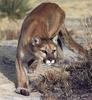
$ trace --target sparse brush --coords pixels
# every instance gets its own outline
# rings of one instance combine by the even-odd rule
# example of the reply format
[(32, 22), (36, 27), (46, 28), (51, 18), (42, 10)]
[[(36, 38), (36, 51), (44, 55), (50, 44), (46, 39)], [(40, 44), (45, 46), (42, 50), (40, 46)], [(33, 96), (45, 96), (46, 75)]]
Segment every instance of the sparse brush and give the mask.
[[(86, 92), (91, 89), (92, 83), (92, 69), (89, 63), (84, 64), (86, 63), (85, 62), (81, 64), (80, 63), (80, 67), (75, 67), (75, 69), (70, 69), (70, 73), (71, 77), (70, 75), (71, 79), (71, 83), (73, 83), (71, 85), (73, 89), (74, 90), (82, 90), (80, 91), (84, 90), (86, 90), (82, 92)], [(75, 92), (76, 92), (77, 91), (75, 91)]]
[(84, 41), (85, 39), (85, 47), (88, 51), (89, 50), (92, 48), (92, 16), (88, 16), (90, 17), (85, 17), (81, 20), (81, 24), (82, 28), (84, 31), (83, 36)]

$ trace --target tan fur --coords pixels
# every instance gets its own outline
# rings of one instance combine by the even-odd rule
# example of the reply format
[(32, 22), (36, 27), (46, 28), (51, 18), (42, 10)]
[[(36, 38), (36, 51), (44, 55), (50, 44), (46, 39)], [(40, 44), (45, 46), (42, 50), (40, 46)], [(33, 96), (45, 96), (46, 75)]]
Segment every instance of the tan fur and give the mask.
[[(64, 11), (56, 4), (54, 3), (42, 3), (37, 7), (30, 13), (27, 16), (24, 21), (21, 29), (21, 33), (19, 38), (17, 50), (16, 63), (17, 74), (18, 82), (18, 86), (16, 87), (20, 87), (22, 88), (18, 90), (18, 93), (25, 95), (29, 95), (28, 85), (28, 81), (26, 76), (26, 72), (25, 70), (27, 67), (27, 62), (31, 59), (37, 59), (34, 48), (34, 46), (37, 47), (37, 51), (43, 44), (43, 41), (41, 40), (48, 39), (50, 40), (57, 35), (60, 39), (60, 41), (63, 37), (65, 43), (67, 46), (69, 48), (76, 52), (76, 51), (82, 55), (86, 55), (87, 53), (85, 49), (84, 51), (84, 48), (78, 44), (72, 39), (70, 35), (66, 29), (64, 25), (65, 15)], [(41, 41), (40, 45), (33, 45), (32, 41), (36, 38), (39, 38)], [(61, 32), (60, 33), (60, 34), (57, 33)]]

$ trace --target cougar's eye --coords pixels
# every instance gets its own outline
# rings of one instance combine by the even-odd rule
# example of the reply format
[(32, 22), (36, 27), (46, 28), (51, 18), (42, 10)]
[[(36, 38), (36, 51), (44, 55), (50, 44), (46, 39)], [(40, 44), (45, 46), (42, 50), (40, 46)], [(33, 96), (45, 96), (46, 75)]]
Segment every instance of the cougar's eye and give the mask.
[(47, 51), (45, 50), (40, 50), (44, 53), (47, 54)]
[(57, 50), (53, 50), (52, 53), (53, 53)]

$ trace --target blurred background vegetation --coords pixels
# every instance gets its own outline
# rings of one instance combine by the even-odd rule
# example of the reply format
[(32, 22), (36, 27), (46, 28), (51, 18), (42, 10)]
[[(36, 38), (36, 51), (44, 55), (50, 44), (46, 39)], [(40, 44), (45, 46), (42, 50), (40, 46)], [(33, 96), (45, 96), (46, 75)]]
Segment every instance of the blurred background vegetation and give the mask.
[(8, 40), (12, 39), (16, 39), (18, 36), (21, 24), (22, 19), (24, 18), (27, 12), (31, 9), (32, 9), (33, 5), (34, 4), (36, 0), (0, 0), (0, 40), (5, 39), (10, 39)]
[[(87, 0), (89, 1), (85, 0), (0, 0), (0, 40), (4, 40), (9, 39), (7, 40), (16, 39), (18, 38), (20, 29), (24, 18), (27, 14), (27, 13), (38, 5), (43, 2), (54, 2), (58, 4), (65, 12), (66, 14), (66, 18), (65, 23), (67, 28), (70, 30), (72, 29), (74, 31), (79, 32), (83, 31), (87, 33), (92, 31), (92, 28), (90, 28), (92, 25), (92, 23), (90, 23), (92, 19), (91, 14), (92, 16), (91, 12), (92, 8), (92, 0)], [(88, 26), (89, 25), (87, 29), (86, 24), (86, 22)], [(86, 30), (85, 28), (86, 26)], [(90, 20), (87, 20), (88, 19)]]
[(30, 9), (29, 2), (28, 0), (1, 0), (0, 3), (0, 10), (1, 14), (0, 12), (0, 17), (7, 17), (13, 19), (18, 19), (22, 18), (29, 9)]

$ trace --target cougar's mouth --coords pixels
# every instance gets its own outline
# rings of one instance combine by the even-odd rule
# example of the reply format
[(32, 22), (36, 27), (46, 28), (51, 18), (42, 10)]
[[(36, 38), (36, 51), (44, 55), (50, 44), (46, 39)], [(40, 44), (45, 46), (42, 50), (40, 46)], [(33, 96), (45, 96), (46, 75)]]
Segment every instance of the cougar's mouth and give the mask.
[(52, 65), (56, 62), (55, 59), (44, 59), (43, 62), (44, 63), (47, 65)]

